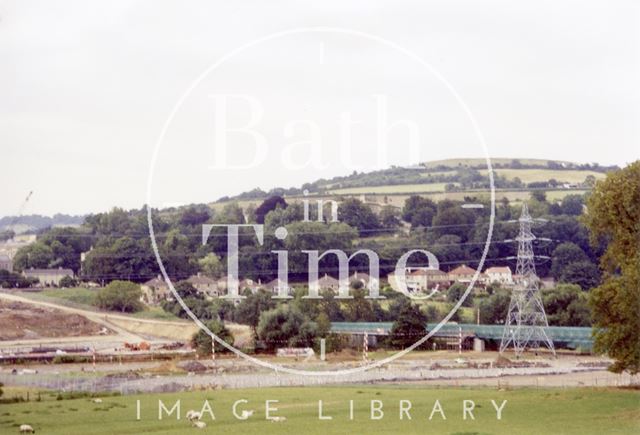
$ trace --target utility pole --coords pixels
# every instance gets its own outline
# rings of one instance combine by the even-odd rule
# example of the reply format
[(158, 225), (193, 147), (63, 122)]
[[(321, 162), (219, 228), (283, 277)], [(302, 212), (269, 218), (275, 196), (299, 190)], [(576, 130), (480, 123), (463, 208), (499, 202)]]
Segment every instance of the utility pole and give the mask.
[(539, 280), (536, 274), (532, 241), (536, 239), (531, 230), (533, 220), (529, 214), (527, 206), (524, 202), (521, 215), (518, 221), (520, 226), (519, 233), (515, 240), (518, 242), (518, 248), (515, 285), (513, 289), (500, 347), (500, 354), (510, 347), (514, 348), (515, 353), (517, 357), (526, 349), (535, 349), (543, 345), (549, 348), (555, 356), (553, 341), (549, 338), (545, 330), (549, 326), (539, 291)]

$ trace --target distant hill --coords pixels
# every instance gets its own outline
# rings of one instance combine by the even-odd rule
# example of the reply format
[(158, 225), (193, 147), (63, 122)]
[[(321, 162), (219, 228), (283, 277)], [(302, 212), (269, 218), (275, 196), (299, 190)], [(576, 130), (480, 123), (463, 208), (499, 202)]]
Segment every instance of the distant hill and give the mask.
[[(277, 188), (266, 191), (258, 188), (233, 197), (221, 197), (218, 202), (257, 200), (273, 195), (300, 197), (305, 189), (317, 196), (354, 195), (392, 195), (425, 194), (434, 195), (459, 192), (471, 192), (489, 188), (486, 160), (478, 158), (431, 161), (408, 167), (395, 166), (387, 169), (369, 172), (355, 172), (349, 175), (317, 180), (295, 188)], [(586, 164), (540, 159), (523, 159), (495, 158), (491, 159), (496, 189), (506, 191), (526, 191), (534, 189), (565, 190), (571, 189), (586, 190), (590, 188), (593, 181), (604, 177), (608, 171), (620, 169), (616, 166), (602, 166), (596, 163)]]
[(53, 216), (44, 216), (36, 214), (31, 215), (13, 216), (7, 216), (0, 218), (0, 231), (12, 230), (16, 233), (35, 232), (49, 227), (62, 226), (80, 226), (84, 221), (85, 216), (80, 216), (61, 214), (56, 214)]

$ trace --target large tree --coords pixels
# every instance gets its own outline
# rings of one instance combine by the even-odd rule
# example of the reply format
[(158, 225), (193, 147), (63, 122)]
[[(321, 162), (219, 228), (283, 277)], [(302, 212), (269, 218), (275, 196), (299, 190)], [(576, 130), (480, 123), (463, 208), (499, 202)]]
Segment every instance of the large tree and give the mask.
[(585, 223), (591, 232), (591, 240), (595, 244), (604, 240), (608, 242), (606, 250), (601, 259), (601, 267), (603, 271), (603, 283), (591, 292), (590, 303), (595, 330), (595, 350), (607, 354), (616, 361), (609, 369), (617, 373), (625, 371), (635, 374), (640, 371), (640, 284), (640, 161), (636, 161), (620, 171), (609, 173), (604, 181), (598, 181), (587, 201), (587, 212), (583, 218)]
[(143, 305), (140, 300), (142, 293), (139, 285), (129, 281), (125, 281), (115, 280), (105, 287), (98, 291), (96, 302), (99, 307), (104, 309), (125, 312), (135, 312), (143, 309)]
[(551, 259), (552, 263), (551, 270), (551, 274), (556, 280), (560, 280), (564, 271), (570, 264), (589, 260), (584, 251), (577, 245), (571, 242), (564, 242), (557, 246), (552, 253)]
[(236, 308), (234, 316), (236, 322), (249, 325), (255, 333), (262, 313), (275, 307), (275, 303), (270, 294), (265, 291), (260, 290), (254, 294), (248, 294), (245, 299), (242, 299), (240, 303)]
[(426, 334), (426, 324), (427, 318), (420, 310), (418, 306), (409, 303), (403, 305), (398, 317), (393, 324), (390, 333), (389, 341), (393, 347), (403, 349), (412, 345), (420, 339)]
[[(191, 345), (195, 348), (198, 355), (212, 355), (212, 338), (208, 333), (201, 329), (191, 337)], [(207, 325), (208, 329), (219, 338), (228, 344), (233, 346), (234, 338), (230, 331), (225, 327), (223, 323), (217, 320), (212, 320)], [(216, 352), (224, 352), (228, 351), (225, 347), (218, 343), (216, 345)]]
[(265, 218), (268, 213), (278, 208), (282, 208), (283, 209), (287, 208), (287, 204), (283, 197), (278, 195), (274, 195), (266, 199), (256, 208), (255, 213), (257, 223), (261, 224), (265, 223)]
[(381, 226), (377, 215), (373, 212), (369, 206), (356, 199), (347, 199), (340, 204), (338, 214), (340, 221), (345, 223), (352, 227), (357, 228), (361, 237), (372, 236), (377, 235), (376, 231)]

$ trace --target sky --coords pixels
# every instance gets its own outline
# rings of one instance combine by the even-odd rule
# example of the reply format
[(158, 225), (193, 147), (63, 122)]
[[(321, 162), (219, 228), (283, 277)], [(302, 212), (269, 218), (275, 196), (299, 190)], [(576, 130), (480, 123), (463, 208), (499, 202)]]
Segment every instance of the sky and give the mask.
[(29, 191), (34, 192), (24, 214), (81, 214), (104, 211), (113, 207), (138, 208), (149, 200), (155, 206), (211, 201), (258, 187), (291, 186), (353, 172), (443, 158), (478, 157), (541, 158), (622, 166), (640, 158), (640, 4), (636, 1), (362, 1), (328, 0), (320, 2), (290, 1), (25, 1), (0, 1), (0, 216), (16, 214)]

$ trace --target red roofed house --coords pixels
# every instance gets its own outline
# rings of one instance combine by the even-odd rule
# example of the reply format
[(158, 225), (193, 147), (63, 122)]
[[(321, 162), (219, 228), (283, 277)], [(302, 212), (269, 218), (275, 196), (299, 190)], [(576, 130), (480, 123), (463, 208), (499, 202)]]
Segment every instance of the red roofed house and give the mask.
[(466, 283), (470, 283), (475, 275), (476, 271), (477, 270), (473, 269), (466, 265), (461, 265), (452, 270), (448, 272), (449, 280), (453, 282)]

